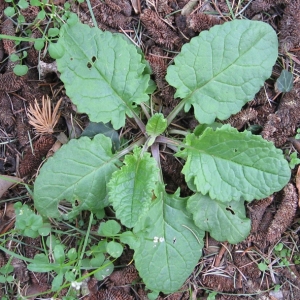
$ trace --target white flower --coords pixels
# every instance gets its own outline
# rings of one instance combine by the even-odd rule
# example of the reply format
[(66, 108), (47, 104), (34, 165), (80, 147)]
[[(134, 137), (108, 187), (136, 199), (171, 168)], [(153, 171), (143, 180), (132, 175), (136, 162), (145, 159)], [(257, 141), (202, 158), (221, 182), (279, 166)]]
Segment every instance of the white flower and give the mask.
[(160, 240), (159, 239), (158, 237), (154, 237), (153, 242), (156, 243)]
[(82, 284), (82, 282), (73, 281), (71, 284), (71, 285), (74, 289), (79, 290)]

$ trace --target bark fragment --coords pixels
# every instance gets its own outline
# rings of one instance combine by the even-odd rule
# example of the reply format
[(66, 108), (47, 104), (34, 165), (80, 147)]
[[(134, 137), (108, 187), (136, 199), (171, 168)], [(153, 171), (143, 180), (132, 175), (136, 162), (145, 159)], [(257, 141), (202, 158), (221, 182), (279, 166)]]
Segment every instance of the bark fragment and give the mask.
[(30, 147), (28, 147), (27, 151), (21, 163), (20, 164), (19, 172), (21, 177), (28, 176), (32, 175), (37, 169), (42, 161), (43, 157), (45, 157), (47, 153), (51, 148), (55, 142), (55, 138), (53, 136), (49, 135), (44, 135), (46, 136), (40, 136), (38, 140), (34, 143), (33, 148), (34, 155), (31, 151)]
[(223, 22), (223, 21), (216, 17), (211, 15), (206, 14), (202, 12), (200, 12), (196, 14), (193, 14), (187, 17), (187, 21), (188, 27), (195, 31), (196, 32), (200, 32), (204, 30), (209, 30), (212, 26), (220, 24), (224, 23)]
[(276, 147), (282, 146), (287, 140), (291, 136), (295, 135), (295, 131), (297, 126), (300, 121), (300, 116), (299, 112), (300, 108), (300, 82), (295, 84), (295, 85), (292, 91), (283, 95), (277, 111), (275, 114), (269, 114), (267, 122), (262, 132), (262, 137), (265, 139), (274, 143)]
[(145, 9), (141, 15), (140, 18), (145, 27), (148, 31), (150, 36), (153, 38), (154, 42), (167, 48), (172, 50), (176, 47), (181, 46), (181, 41), (177, 34), (164, 22), (163, 22), (155, 12), (149, 9)]
[(280, 23), (280, 35), (279, 37), (280, 49), (282, 52), (286, 52), (293, 48), (297, 48), (300, 44), (300, 37), (299, 33), (300, 23), (300, 0), (296, 0), (294, 1), (289, 1), (284, 11), (284, 13)]
[(298, 198), (297, 194), (296, 189), (293, 184), (289, 183), (284, 189), (284, 197), (275, 215), (274, 219), (271, 224), (267, 232), (266, 238), (269, 243), (274, 243), (280, 238), (282, 233), (290, 226), (296, 213), (298, 202)]

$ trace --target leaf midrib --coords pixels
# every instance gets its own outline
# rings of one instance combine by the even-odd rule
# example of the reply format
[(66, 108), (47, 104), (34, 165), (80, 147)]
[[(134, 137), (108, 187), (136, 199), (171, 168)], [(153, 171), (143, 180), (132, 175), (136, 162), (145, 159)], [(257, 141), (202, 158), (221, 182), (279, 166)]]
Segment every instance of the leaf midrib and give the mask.
[[(261, 36), (255, 41), (255, 45), (253, 45), (246, 50), (243, 54), (238, 56), (233, 62), (224, 69), (223, 69), (218, 73), (215, 75), (210, 79), (205, 82), (205, 83), (198, 87), (198, 86), (188, 95), (183, 99), (184, 103), (186, 104), (193, 96), (196, 92), (201, 91), (205, 86), (209, 84), (216, 79), (219, 75), (224, 73), (225, 72), (237, 62), (243, 56), (253, 48), (254, 48), (261, 39), (262, 38)], [(250, 30), (250, 28), (249, 28), (243, 33), (244, 35), (246, 31)], [(213, 62), (212, 60), (211, 67), (213, 66)], [(225, 35), (224, 39), (225, 41), (225, 37), (226, 37)], [(211, 58), (214, 59), (214, 57)], [(185, 87), (187, 87), (186, 84)], [(240, 40), (241, 42), (241, 37)], [(191, 104), (193, 104), (192, 102)], [(242, 35), (241, 36), (242, 38)], [(212, 48), (211, 49), (212, 51)]]
[[(120, 102), (124, 104), (133, 114), (134, 112), (134, 110), (129, 106), (128, 105), (123, 99), (116, 91), (113, 87), (114, 86), (110, 85), (106, 78), (103, 74), (99, 69), (96, 64), (93, 64), (93, 67), (95, 67), (103, 80), (104, 80), (106, 84), (114, 93), (121, 101)], [(73, 42), (73, 43), (77, 45), (77, 46), (80, 50), (87, 59), (89, 62), (90, 60), (90, 59), (79, 45), (77, 40), (73, 38), (73, 36), (69, 34), (69, 32), (67, 29), (66, 31), (69, 37)], [(93, 37), (94, 41), (96, 33), (94, 33), (92, 37)], [(136, 54), (140, 56), (140, 54), (138, 53)], [(97, 43), (95, 40), (96, 46), (97, 44)], [(114, 56), (115, 58), (115, 55)], [(115, 60), (114, 61), (115, 63)]]

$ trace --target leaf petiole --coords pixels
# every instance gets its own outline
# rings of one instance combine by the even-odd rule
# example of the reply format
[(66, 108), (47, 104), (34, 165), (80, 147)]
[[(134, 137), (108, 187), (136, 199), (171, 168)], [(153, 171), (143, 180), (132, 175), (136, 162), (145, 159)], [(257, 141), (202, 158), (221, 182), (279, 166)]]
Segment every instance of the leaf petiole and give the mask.
[(167, 119), (167, 125), (170, 125), (171, 123), (175, 118), (178, 114), (183, 108), (187, 100), (187, 98), (184, 98), (184, 99), (180, 101), (178, 105), (173, 109), (166, 119)]

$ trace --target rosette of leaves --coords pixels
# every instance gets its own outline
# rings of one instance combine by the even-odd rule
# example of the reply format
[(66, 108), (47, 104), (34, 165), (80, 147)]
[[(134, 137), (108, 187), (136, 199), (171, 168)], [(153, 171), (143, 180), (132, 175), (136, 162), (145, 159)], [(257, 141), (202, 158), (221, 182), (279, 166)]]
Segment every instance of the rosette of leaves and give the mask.
[[(139, 104), (148, 100), (148, 94), (152, 88), (149, 68), (140, 51), (120, 35), (101, 31), (78, 23), (62, 27), (57, 47), (60, 53), (57, 63), (61, 78), (72, 101), (95, 122), (111, 122), (115, 130), (125, 124), (125, 115), (135, 117), (144, 137), (119, 152), (113, 153), (111, 139), (99, 133), (92, 140), (86, 136), (69, 142), (44, 164), (35, 183), (34, 198), (36, 208), (42, 216), (66, 218), (77, 215), (82, 209), (96, 212), (111, 204), (119, 221), (129, 229), (119, 235), (121, 242), (126, 243), (135, 251), (134, 258), (137, 269), (154, 299), (159, 292), (170, 293), (178, 290), (195, 267), (202, 253), (204, 231), (208, 231), (216, 240), (236, 243), (246, 238), (250, 230), (250, 220), (246, 218), (244, 202), (263, 198), (285, 187), (290, 177), (290, 169), (282, 153), (273, 144), (247, 132), (240, 132), (226, 124), (218, 128), (209, 125), (217, 118), (224, 119), (239, 111), (246, 102), (252, 99), (269, 76), (277, 57), (277, 36), (271, 27), (265, 23), (245, 20), (235, 20), (203, 32), (182, 48), (182, 52), (175, 58), (175, 64), (168, 67), (166, 80), (177, 89), (176, 96), (183, 99), (167, 118), (160, 114), (154, 114), (145, 126), (138, 116)], [(184, 162), (183, 172), (187, 183), (195, 195), (185, 198), (180, 197), (179, 190), (169, 195), (165, 190), (159, 162), (159, 142), (178, 146), (179, 150), (176, 155)], [(183, 107), (186, 111), (194, 106), (195, 116), (199, 121), (208, 125), (187, 135), (183, 142), (168, 138), (168, 125)], [(63, 211), (60, 207), (66, 203), (70, 206)]]

